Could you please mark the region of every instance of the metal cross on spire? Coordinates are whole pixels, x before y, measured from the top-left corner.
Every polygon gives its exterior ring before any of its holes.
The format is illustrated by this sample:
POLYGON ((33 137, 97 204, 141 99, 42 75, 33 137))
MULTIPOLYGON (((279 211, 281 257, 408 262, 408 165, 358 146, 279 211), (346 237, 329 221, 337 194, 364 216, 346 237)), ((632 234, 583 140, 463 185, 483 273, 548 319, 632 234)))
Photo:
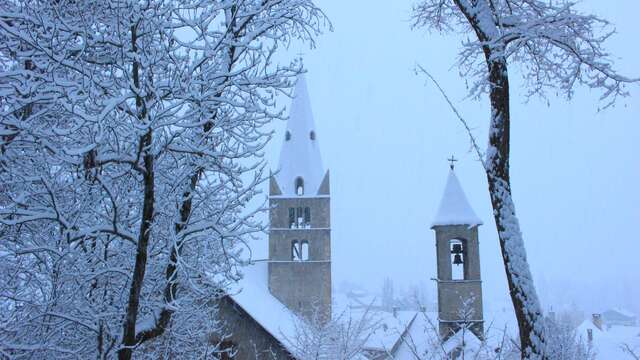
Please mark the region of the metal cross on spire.
POLYGON ((450 167, 452 171, 454 169, 455 165, 454 163, 458 161, 458 159, 456 159, 453 155, 448 159, 447 159, 450 163, 450 167))

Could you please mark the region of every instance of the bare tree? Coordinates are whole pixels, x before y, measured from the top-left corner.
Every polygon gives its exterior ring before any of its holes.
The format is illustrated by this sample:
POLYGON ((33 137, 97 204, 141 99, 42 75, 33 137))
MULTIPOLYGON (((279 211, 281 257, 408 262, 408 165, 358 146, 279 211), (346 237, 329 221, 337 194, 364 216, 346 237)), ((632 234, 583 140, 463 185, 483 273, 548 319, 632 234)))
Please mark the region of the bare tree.
POLYGON ((191 352, 190 358, 211 352, 206 336, 217 326, 214 308, 204 306, 238 278, 243 242, 264 227, 255 216, 262 208, 250 205, 265 178, 262 149, 272 135, 264 126, 284 113, 273 102, 278 94, 288 92, 296 75, 302 71, 300 62, 274 64, 274 54, 293 39, 312 42, 326 21, 323 14, 310 0, 218 1, 189 0, 109 1, 31 1, 11 0, 0 2, 0 211, 0 312, 0 352, 14 358, 109 358, 129 359, 142 346, 150 358, 164 346, 147 343, 164 335, 176 355, 191 352))
POLYGON ((476 335, 474 327, 476 318, 473 306, 473 299, 465 299, 458 311, 458 317, 460 321, 460 328, 454 336, 443 342, 437 324, 424 311, 418 314, 422 328, 407 333, 401 339, 406 352, 402 354, 402 358, 407 357, 414 360, 446 360, 450 359, 469 360, 512 360, 519 356, 519 350, 514 344, 506 329, 495 329, 491 323, 482 335, 482 340, 476 335), (487 339, 500 339, 490 343, 487 339))
POLYGON ((326 319, 324 314, 316 310, 311 318, 295 318, 295 332, 291 338, 287 337, 286 339, 296 358, 302 360, 350 360, 363 358, 363 349, 370 336, 378 324, 370 311, 370 305, 365 311, 356 315, 347 310, 333 315, 331 319, 326 319))
POLYGON ((553 359, 562 360, 594 360, 596 355, 590 343, 586 343, 582 337, 578 336, 575 329, 567 319, 557 319, 553 317, 546 317, 547 350, 548 356, 553 359))
POLYGON ((628 344, 622 344, 621 346, 624 353, 628 355, 629 355, 629 359, 640 360, 640 352, 639 350, 632 347, 628 344))
POLYGON ((527 261, 524 243, 511 193, 512 189, 509 172, 510 138, 510 109, 509 64, 520 63, 528 97, 536 95, 543 96, 548 89, 559 89, 570 98, 577 84, 602 90, 605 107, 611 105, 617 97, 628 95, 624 84, 639 81, 618 74, 613 70, 610 56, 603 50, 603 43, 613 32, 608 22, 593 15, 579 14, 574 2, 567 0, 550 1, 532 0, 422 0, 414 8, 414 27, 446 32, 457 30, 476 35, 474 40, 465 41, 460 52, 458 65, 462 74, 472 80, 470 95, 477 96, 488 92, 491 109, 489 132, 489 144, 484 156, 473 139, 485 169, 511 297, 518 322, 523 358, 546 358, 544 328, 541 309, 527 261))

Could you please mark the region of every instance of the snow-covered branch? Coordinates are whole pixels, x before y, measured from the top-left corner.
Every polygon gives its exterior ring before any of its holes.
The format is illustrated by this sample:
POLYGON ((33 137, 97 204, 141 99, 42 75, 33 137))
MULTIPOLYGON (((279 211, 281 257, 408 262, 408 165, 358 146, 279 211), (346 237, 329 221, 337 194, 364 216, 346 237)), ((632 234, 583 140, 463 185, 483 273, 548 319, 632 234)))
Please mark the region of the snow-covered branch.
POLYGON ((266 227, 256 217, 265 207, 251 205, 260 193, 258 187, 267 179, 262 151, 272 135, 265 126, 284 113, 274 102, 279 93, 288 93, 302 67, 298 59, 281 65, 274 61, 276 51, 296 39, 312 43, 328 21, 311 0, 243 1, 134 1, 98 2, 66 1, 40 2, 12 0, 0 3, 0 231, 4 240, 0 243, 0 306, 3 320, 0 329, 0 350, 16 358, 35 356, 45 358, 131 358, 135 353, 158 359, 161 351, 190 357, 217 351, 206 337, 219 327, 211 301, 217 298, 229 283, 237 280, 244 260, 243 244, 266 227))

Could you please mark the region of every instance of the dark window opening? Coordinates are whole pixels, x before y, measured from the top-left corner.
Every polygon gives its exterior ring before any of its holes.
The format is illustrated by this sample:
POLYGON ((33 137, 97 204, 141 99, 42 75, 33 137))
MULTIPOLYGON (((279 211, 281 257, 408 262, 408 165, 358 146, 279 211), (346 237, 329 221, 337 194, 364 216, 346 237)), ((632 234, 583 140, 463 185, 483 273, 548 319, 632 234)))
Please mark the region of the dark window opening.
POLYGON ((285 141, 287 141, 291 140, 291 135, 290 131, 287 130, 285 134, 285 141))
POLYGON ((314 131, 311 131, 310 134, 310 138, 311 140, 315 140, 316 139, 316 135, 314 131))
POLYGON ((464 272, 465 264, 465 248, 463 242, 460 240, 455 239, 450 241, 451 265, 451 280, 465 280, 465 270, 464 272))
POLYGON ((311 226, 311 215, 309 207, 300 207, 294 208, 292 207, 288 209, 288 227, 291 229, 309 229, 311 226))
POLYGON ((295 208, 291 207, 293 208, 289 208, 289 228, 294 228, 296 227, 296 223, 295 208))
POLYGON ((311 216, 310 209, 309 207, 305 207, 304 212, 304 222, 305 228, 310 228, 311 224, 311 216))
POLYGON ((296 215, 297 213, 296 220, 296 227, 298 228, 302 228, 304 227, 303 218, 303 209, 302 207, 298 207, 297 210, 296 215))
POLYGON ((297 177, 295 181, 295 191, 298 196, 300 196, 304 195, 304 182, 302 178, 301 177, 297 177))

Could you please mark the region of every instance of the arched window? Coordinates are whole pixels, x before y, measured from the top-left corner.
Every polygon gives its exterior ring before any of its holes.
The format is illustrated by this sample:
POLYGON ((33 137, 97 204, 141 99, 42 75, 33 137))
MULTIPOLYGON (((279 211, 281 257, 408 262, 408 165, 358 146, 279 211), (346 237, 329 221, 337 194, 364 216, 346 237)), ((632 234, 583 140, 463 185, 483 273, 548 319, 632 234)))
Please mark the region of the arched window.
POLYGON ((297 177, 295 183, 296 195, 300 196, 304 195, 304 181, 301 177, 297 177))
POLYGON ((310 138, 312 141, 316 139, 316 136, 315 131, 311 131, 310 134, 310 138))
POLYGON ((456 239, 454 239, 449 242, 451 257, 451 270, 452 280, 465 280, 465 270, 464 272, 466 257, 465 259, 465 255, 466 250, 463 241, 456 239))
POLYGON ((305 207, 304 210, 304 222, 305 228, 310 228, 311 226, 311 216, 310 209, 309 207, 305 207))
POLYGON ((293 240, 291 244, 291 257, 292 261, 309 261, 309 244, 307 240, 297 241, 299 240, 293 240))
POLYGON ((295 208, 291 207, 290 209, 289 207, 289 228, 295 228, 296 226, 296 219, 295 208))
POLYGON ((299 244, 300 244, 297 240, 293 240, 292 242, 291 249, 291 253, 292 261, 300 261, 302 260, 301 251, 299 244))
POLYGON ((301 252, 300 250, 301 256, 301 260, 304 261, 308 261, 309 259, 309 246, 308 241, 304 240, 302 241, 301 242, 301 252))
POLYGON ((298 207, 296 213, 296 228, 303 228, 304 226, 303 209, 302 207, 298 207))
POLYGON ((287 141, 291 140, 291 132, 287 130, 285 134, 285 141, 287 141))
POLYGON ((304 193, 304 182, 302 178, 301 177, 297 177, 295 181, 295 191, 298 196, 302 196, 304 193))

